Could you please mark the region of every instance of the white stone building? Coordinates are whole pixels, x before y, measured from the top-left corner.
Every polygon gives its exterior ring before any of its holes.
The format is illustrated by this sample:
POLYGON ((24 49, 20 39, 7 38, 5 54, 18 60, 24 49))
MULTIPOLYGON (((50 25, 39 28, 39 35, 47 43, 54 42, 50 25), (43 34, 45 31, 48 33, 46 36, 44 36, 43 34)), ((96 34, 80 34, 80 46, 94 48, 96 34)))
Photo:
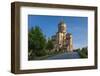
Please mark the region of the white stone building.
POLYGON ((72 34, 67 32, 67 26, 65 22, 63 21, 61 21, 58 25, 58 32, 56 33, 57 34, 52 36, 52 40, 54 45, 54 49, 58 51, 63 51, 72 52, 73 51, 73 47, 72 34))

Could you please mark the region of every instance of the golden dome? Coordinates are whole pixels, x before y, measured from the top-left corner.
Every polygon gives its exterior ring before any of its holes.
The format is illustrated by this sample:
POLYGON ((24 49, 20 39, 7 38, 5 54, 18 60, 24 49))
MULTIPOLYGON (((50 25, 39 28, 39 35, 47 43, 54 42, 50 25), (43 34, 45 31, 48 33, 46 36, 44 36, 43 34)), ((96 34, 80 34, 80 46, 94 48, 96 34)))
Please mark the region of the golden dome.
POLYGON ((66 32, 66 23, 63 21, 62 21, 58 24, 58 28, 59 32, 66 32))

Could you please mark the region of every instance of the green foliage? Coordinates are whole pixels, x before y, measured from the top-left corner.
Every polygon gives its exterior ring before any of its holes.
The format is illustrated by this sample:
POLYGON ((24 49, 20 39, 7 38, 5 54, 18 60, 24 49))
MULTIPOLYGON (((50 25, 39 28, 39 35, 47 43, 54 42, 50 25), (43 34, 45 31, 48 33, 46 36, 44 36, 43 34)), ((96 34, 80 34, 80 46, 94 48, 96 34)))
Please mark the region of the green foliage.
POLYGON ((36 56, 41 56, 45 54, 46 54, 44 50, 46 47, 46 40, 44 35, 43 34, 41 29, 37 26, 35 26, 35 27, 30 29, 28 35, 28 44, 29 54, 30 52, 29 56, 29 60, 34 58, 36 56))
POLYGON ((46 51, 47 50, 40 50, 36 52, 36 56, 40 57, 41 56, 45 56, 47 54, 46 51))
POLYGON ((47 43, 47 47, 45 47, 49 50, 52 50, 54 47, 52 40, 49 39, 47 43))
POLYGON ((78 52, 81 58, 87 58, 88 56, 88 52, 87 47, 85 48, 80 49, 82 50, 78 50, 78 52))

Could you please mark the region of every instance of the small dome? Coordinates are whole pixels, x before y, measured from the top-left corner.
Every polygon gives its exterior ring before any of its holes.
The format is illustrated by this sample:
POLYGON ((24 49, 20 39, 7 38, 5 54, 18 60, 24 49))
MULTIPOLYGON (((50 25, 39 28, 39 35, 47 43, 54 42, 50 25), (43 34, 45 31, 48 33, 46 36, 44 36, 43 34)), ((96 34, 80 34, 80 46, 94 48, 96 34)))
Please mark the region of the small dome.
POLYGON ((66 24, 63 20, 58 24, 58 28, 59 32, 66 32, 66 24))
POLYGON ((71 33, 67 33, 66 36, 67 38, 72 37, 72 34, 71 33))
POLYGON ((57 25, 62 26, 66 26, 65 22, 63 21, 62 21, 57 25))
POLYGON ((66 35, 73 35, 71 33, 67 33, 66 35))

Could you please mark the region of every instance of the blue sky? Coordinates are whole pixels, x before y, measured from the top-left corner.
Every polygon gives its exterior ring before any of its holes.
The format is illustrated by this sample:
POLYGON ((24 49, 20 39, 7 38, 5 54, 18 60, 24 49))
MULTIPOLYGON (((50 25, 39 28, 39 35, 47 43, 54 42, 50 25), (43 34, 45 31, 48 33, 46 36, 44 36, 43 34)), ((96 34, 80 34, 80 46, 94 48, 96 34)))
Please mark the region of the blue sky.
POLYGON ((84 47, 88 45, 88 18, 86 17, 82 17, 68 16, 52 16, 48 15, 50 16, 44 15, 28 15, 28 26, 29 30, 31 27, 38 26, 42 29, 43 32, 46 37, 47 38, 53 36, 51 35, 55 35, 58 30, 58 23, 63 19, 67 26, 67 30, 65 30, 69 33, 72 33, 73 39, 73 47, 76 48, 80 48, 84 47))

